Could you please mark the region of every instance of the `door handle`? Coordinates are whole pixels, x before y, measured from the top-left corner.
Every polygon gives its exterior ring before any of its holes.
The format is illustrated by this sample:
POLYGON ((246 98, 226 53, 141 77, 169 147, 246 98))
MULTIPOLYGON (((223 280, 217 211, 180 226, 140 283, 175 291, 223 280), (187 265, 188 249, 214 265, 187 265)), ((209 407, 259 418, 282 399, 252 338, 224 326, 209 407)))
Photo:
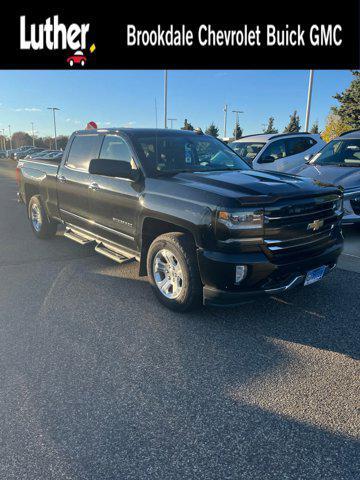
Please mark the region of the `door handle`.
POLYGON ((100 187, 96 182, 92 182, 89 186, 88 188, 94 191, 96 191, 100 190, 100 187))
POLYGON ((65 183, 66 181, 66 177, 62 175, 60 175, 57 177, 59 182, 61 183, 65 183))

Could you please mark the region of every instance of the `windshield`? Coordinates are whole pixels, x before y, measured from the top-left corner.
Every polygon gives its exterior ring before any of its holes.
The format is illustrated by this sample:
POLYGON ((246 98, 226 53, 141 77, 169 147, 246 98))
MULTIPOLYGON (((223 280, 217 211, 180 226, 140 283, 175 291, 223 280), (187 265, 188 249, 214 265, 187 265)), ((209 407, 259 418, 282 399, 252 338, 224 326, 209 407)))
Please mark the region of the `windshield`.
POLYGON ((227 146, 218 140, 208 136, 202 135, 174 134, 158 135, 152 135, 140 137, 136 137, 134 141, 137 146, 140 156, 153 173, 161 174, 172 173, 187 171, 209 171, 232 170, 248 170, 249 166, 234 152, 227 146))
POLYGON ((250 164, 251 164, 257 155, 266 143, 256 142, 233 142, 228 145, 239 155, 239 156, 245 160, 250 164))
POLYGON ((310 163, 320 165, 331 165, 355 167, 360 167, 360 139, 337 139, 339 140, 334 140, 327 144, 320 152, 315 155, 310 163))

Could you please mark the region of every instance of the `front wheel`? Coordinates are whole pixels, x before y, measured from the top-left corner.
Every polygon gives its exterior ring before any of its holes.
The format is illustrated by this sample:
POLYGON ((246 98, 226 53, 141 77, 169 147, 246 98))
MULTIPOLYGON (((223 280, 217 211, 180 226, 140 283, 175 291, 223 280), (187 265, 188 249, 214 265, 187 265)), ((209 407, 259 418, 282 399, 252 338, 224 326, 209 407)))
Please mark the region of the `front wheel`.
POLYGON ((199 272, 194 242, 191 236, 187 234, 178 232, 164 234, 154 240, 149 249, 147 259, 147 269, 151 284, 154 292, 159 301, 168 308, 177 311, 186 311, 194 308, 200 306, 202 298, 202 285, 199 272))
POLYGON ((28 214, 30 222, 31 227, 34 233, 38 238, 42 239, 46 239, 55 236, 57 229, 57 225, 54 221, 49 220, 42 204, 41 197, 37 195, 32 197, 29 202, 28 207, 28 214))

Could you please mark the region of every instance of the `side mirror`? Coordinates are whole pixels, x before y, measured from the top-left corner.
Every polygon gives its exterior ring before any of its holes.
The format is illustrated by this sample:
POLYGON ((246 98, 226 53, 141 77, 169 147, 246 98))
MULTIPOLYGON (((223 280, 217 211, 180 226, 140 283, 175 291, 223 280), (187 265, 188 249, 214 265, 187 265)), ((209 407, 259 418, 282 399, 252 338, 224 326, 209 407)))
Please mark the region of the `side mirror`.
POLYGON ((306 165, 307 163, 308 165, 313 157, 313 154, 309 154, 304 157, 306 165))
POLYGON ((105 159, 91 159, 89 166, 89 173, 95 175, 101 175, 109 177, 117 177, 129 179, 134 181, 138 178, 139 172, 137 169, 133 169, 128 161, 115 160, 105 159))
POLYGON ((275 160, 275 158, 271 156, 264 156, 259 159, 258 163, 273 163, 275 160))

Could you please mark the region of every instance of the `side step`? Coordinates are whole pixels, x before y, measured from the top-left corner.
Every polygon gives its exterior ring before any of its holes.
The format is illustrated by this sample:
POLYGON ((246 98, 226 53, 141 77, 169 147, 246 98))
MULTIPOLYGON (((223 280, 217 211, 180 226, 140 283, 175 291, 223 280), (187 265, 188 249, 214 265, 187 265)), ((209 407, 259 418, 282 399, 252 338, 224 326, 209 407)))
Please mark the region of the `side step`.
POLYGON ((130 256, 128 257, 112 250, 108 248, 101 243, 100 243, 96 245, 95 250, 97 252, 105 256, 110 259, 115 261, 120 264, 125 262, 130 261, 135 259, 135 257, 130 256))
POLYGON ((64 231, 64 236, 72 240, 81 245, 85 246, 94 244, 94 241, 88 239, 80 235, 82 234, 78 233, 80 232, 74 231, 70 228, 66 228, 65 233, 64 231))

